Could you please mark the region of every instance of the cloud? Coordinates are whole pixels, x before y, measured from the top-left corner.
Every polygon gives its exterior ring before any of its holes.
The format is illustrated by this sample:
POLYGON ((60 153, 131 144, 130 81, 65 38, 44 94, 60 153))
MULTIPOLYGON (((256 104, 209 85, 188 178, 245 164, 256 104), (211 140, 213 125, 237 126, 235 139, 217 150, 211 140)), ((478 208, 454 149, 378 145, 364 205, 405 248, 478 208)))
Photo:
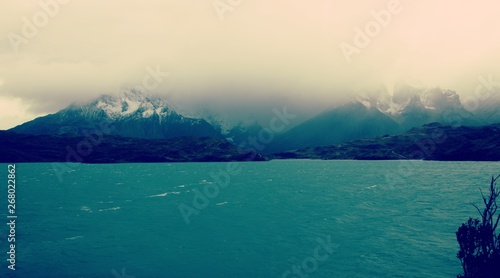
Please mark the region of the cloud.
MULTIPOLYGON (((308 0, 244 1, 224 13, 224 20, 220 19, 213 6, 214 1, 189 0, 179 1, 124 1, 112 0, 103 2, 71 0, 66 4, 60 4, 44 25, 38 28, 34 37, 19 45, 19 54, 15 52, 9 40, 9 34, 14 33, 21 37, 25 19, 31 21, 44 10, 36 1, 9 1, 3 5, 0 15, 6 23, 0 26, 0 32, 5 38, 0 44, 0 74, 5 82, 0 88, 0 96, 18 98, 31 105, 25 107, 29 113, 37 114, 54 112, 74 101, 90 99, 104 93, 118 92, 123 88, 141 84, 147 67, 158 67, 171 74, 171 78, 163 82, 154 91, 160 94, 176 94, 193 101, 209 98, 229 99, 252 98, 251 106, 270 99, 293 99, 313 107, 330 105, 338 102, 361 88, 383 84, 393 84, 403 78, 416 79, 429 86, 438 86, 456 90, 463 95, 471 94, 477 85, 477 76, 491 74, 500 78, 499 67, 500 25, 496 13, 497 2, 490 0, 472 2, 447 0, 437 2, 382 0, 362 2, 343 0, 318 0, 313 4, 308 0), (386 10, 395 1, 399 3, 402 12, 391 15, 390 22, 380 30, 360 52, 352 55, 350 64, 339 47, 343 42, 353 46, 357 28, 366 31, 366 26, 376 21, 373 14, 386 10)), ((40 0, 41 3, 59 3, 54 0, 40 0)))
POLYGON ((0 130, 8 129, 15 126, 19 124, 33 119, 38 116, 42 116, 44 114, 35 114, 27 112, 29 105, 23 102, 23 100, 19 98, 8 98, 0 96, 0 130))

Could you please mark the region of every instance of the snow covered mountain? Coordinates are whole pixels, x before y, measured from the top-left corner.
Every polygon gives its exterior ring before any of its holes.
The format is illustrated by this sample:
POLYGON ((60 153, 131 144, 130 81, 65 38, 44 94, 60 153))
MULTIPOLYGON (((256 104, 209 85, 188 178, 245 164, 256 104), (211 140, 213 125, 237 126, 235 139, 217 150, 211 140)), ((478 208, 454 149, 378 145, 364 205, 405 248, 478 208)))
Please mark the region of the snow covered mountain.
POLYGON ((132 90, 123 92, 118 96, 104 95, 93 101, 81 104, 73 104, 57 113, 41 117, 16 127, 10 130, 18 133, 35 134, 66 134, 83 135, 91 130, 99 129, 101 124, 105 122, 112 124, 111 135, 152 139, 166 139, 183 136, 210 137, 222 137, 220 133, 205 120, 191 115, 178 113, 166 100, 132 90))
MULTIPOLYGON (((446 125, 461 126, 475 126, 500 122, 499 102, 484 101, 485 105, 478 108, 473 114, 464 108, 457 93, 453 91, 436 88, 421 88, 398 83, 393 93, 382 90, 367 92, 354 97, 350 102, 322 112, 281 134, 276 134, 275 138, 266 148, 266 153, 301 148, 337 144, 352 140, 389 134, 397 134, 422 125, 437 122, 446 125)), ((112 127, 111 135, 151 139, 167 139, 184 136, 225 138, 236 145, 248 141, 250 137, 256 137, 262 129, 255 117, 261 115, 241 111, 237 109, 228 110, 221 107, 207 105, 189 108, 166 99, 131 90, 116 96, 104 95, 90 102, 79 104, 73 104, 56 113, 41 117, 13 128, 14 132, 28 134, 70 134, 82 136, 93 130, 99 130, 102 123, 109 123, 112 127)))
POLYGON ((402 84, 396 87, 392 95, 386 92, 380 92, 368 94, 361 94, 356 99, 368 108, 373 107, 390 117, 396 122, 405 130, 415 127, 434 122, 439 122, 443 124, 460 125, 476 125, 480 124, 477 118, 471 113, 464 108, 457 93, 450 90, 443 90, 439 88, 417 88, 402 84))
POLYGON ((437 122, 445 125, 460 126, 477 126, 485 123, 464 108, 457 93, 450 90, 443 90, 439 88, 420 88, 398 83, 393 94, 383 90, 367 92, 355 96, 351 102, 323 112, 295 127, 277 138, 266 151, 275 152, 304 148, 339 144, 352 140, 388 135, 393 135, 427 124, 437 122))

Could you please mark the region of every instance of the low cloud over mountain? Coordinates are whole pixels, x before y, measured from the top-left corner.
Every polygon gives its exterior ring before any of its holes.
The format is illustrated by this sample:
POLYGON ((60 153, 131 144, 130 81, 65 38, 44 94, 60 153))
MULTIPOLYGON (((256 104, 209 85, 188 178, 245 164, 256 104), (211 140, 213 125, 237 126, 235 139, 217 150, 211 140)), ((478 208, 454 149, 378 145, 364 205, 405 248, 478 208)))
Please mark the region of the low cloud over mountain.
MULTIPOLYGON (((393 94, 382 91, 361 94, 344 104, 321 112, 300 122, 296 121, 294 125, 275 134, 263 151, 269 153, 287 150, 336 144, 356 139, 398 134, 415 127, 434 122, 455 126, 474 126, 492 124, 498 121, 493 99, 485 106, 470 112, 463 106, 458 95, 454 91, 437 88, 417 88, 401 84, 393 94)), ((133 90, 127 90, 116 96, 104 95, 87 103, 73 104, 56 113, 39 118, 10 129, 16 133, 33 134, 68 134, 82 136, 89 130, 94 129, 104 122, 113 126, 112 135, 149 139, 167 139, 185 136, 224 138, 236 146, 245 145, 258 135, 266 126, 260 124, 256 117, 250 115, 246 118, 238 117, 222 108, 216 109, 212 106, 185 107, 167 99, 133 90)))

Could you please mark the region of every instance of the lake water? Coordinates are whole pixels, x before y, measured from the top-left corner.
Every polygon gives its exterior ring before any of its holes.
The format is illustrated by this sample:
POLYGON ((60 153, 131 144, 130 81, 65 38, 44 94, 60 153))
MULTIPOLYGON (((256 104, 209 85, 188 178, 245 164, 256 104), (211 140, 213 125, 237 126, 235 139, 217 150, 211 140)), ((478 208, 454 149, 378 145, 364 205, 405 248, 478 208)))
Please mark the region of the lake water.
MULTIPOLYGON (((470 202, 480 203, 479 187, 487 188, 491 175, 500 173, 500 163, 463 162, 339 161, 288 160, 266 162, 214 163, 72 165, 73 169, 58 178, 52 164, 17 164, 16 227, 16 271, 7 270, 7 225, 0 228, 1 277, 241 277, 454 277, 462 270, 455 253, 459 250, 454 234, 460 224, 477 213, 470 202), (210 174, 231 179, 222 179, 223 188, 216 184, 210 174), (404 177, 387 181, 386 174, 404 177)), ((0 215, 7 224, 7 186, 0 195, 0 215)), ((3 171, 7 180, 7 165, 2 164, 3 171)))

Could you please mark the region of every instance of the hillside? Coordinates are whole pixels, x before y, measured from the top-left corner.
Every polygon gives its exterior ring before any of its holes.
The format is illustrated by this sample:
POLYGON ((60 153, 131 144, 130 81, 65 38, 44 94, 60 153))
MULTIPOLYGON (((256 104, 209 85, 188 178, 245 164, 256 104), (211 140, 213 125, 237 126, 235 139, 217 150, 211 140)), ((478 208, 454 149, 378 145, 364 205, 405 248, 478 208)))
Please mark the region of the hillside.
POLYGON ((351 141, 342 144, 292 150, 274 154, 272 158, 281 159, 298 158, 321 159, 346 159, 369 160, 414 159, 451 161, 500 161, 500 124, 478 127, 455 127, 447 126, 436 123, 432 123, 421 127, 414 128, 400 135, 386 135, 381 137, 351 141))
POLYGON ((259 155, 255 157, 251 154, 241 154, 236 147, 224 140, 215 138, 181 137, 167 140, 130 138, 115 136, 104 136, 100 139, 69 135, 41 135, 19 134, 7 131, 0 131, 0 162, 67 162, 100 163, 149 162, 200 162, 265 160, 259 155))

